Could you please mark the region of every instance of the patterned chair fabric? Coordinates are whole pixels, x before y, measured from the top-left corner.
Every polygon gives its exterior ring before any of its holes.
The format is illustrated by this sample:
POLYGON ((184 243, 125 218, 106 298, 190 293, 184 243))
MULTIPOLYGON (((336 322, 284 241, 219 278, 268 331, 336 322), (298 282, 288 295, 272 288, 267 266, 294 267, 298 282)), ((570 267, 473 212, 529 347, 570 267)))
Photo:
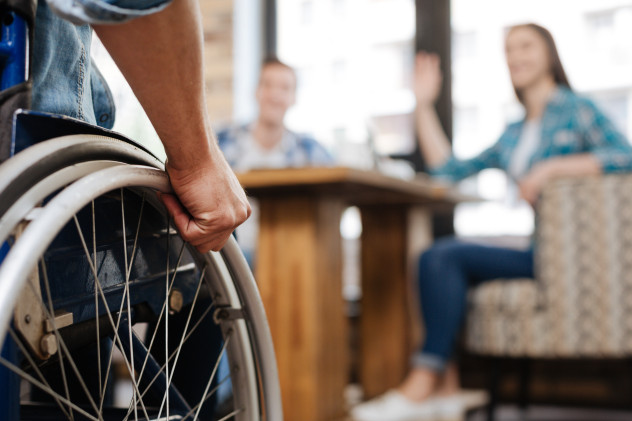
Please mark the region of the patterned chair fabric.
POLYGON ((537 247, 535 254, 536 280, 491 281, 471 291, 466 333, 466 346, 472 352, 485 355, 520 357, 619 357, 632 355, 632 175, 609 175, 596 177, 560 179, 546 187, 538 206, 537 247))

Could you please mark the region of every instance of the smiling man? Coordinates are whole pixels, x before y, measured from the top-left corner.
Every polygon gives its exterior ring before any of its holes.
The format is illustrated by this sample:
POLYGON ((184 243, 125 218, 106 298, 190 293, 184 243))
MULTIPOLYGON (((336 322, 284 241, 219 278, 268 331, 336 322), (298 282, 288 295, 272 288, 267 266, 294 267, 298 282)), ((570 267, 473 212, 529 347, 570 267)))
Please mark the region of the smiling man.
POLYGON ((332 159, 328 152, 313 138, 288 130, 284 122, 288 110, 295 104, 296 98, 297 77, 294 69, 276 58, 268 58, 263 62, 256 94, 259 112, 255 121, 248 125, 229 128, 218 133, 219 145, 232 168, 238 172, 259 168, 277 168, 331 165, 332 159))

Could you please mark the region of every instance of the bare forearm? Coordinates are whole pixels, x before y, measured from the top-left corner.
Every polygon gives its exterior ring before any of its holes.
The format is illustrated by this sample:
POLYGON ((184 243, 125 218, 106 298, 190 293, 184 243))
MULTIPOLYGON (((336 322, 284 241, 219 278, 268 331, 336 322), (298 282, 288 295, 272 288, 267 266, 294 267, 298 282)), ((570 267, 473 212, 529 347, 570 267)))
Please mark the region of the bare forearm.
POLYGON ((182 237, 202 252, 221 249, 237 226, 247 219, 251 211, 245 193, 220 151, 213 137, 205 103, 203 57, 203 34, 197 0, 173 0, 172 4, 160 12, 116 26, 94 26, 95 30, 126 78, 149 117, 165 147, 168 161, 165 165, 174 194, 159 195, 182 237))
POLYGON ((562 177, 571 177, 597 175, 602 173, 601 162, 593 155, 589 153, 556 157, 541 162, 534 166, 528 174, 520 181, 519 185, 521 196, 531 204, 535 204, 542 190, 547 183, 554 179, 562 177))
POLYGON ((218 152, 212 134, 206 111, 203 80, 203 34, 196 0, 175 0, 164 11, 120 25, 97 25, 94 29, 123 73, 149 117, 164 145, 171 166, 177 168, 194 165, 218 152))
POLYGON ((442 165, 451 155, 451 149, 450 144, 444 132, 438 117, 432 105, 418 105, 416 109, 416 123, 418 136, 422 153, 426 161, 430 166, 434 167, 442 165))
POLYGON ((597 175, 602 173, 601 163, 599 161, 593 154, 588 153, 586 154, 582 154, 563 156, 550 159, 545 162, 549 177, 550 178, 568 177, 579 176, 597 175))

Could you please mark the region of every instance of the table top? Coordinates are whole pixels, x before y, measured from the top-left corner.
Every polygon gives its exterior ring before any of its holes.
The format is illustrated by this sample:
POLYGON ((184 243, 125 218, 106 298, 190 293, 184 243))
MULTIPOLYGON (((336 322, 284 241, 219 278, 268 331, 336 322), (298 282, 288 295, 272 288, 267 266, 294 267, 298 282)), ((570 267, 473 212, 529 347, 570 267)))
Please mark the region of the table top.
POLYGON ((461 193, 453 186, 436 182, 427 176, 421 176, 412 180, 405 180, 393 177, 374 171, 369 171, 343 167, 306 167, 304 168, 272 169, 255 170, 237 174, 239 180, 249 196, 257 197, 311 195, 337 196, 352 204, 383 203, 421 203, 454 204, 466 201, 477 201, 479 198, 461 193))

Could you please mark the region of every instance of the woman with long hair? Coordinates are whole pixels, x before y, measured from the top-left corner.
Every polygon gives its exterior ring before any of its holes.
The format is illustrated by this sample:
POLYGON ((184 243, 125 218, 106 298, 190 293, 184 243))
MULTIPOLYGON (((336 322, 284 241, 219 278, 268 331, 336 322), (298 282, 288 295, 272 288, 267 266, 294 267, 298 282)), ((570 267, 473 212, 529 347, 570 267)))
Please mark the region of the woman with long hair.
MULTIPOLYGON (((508 126, 496 144, 472 159, 458 160, 452 154, 449 142, 439 123, 434 104, 439 95, 442 77, 437 56, 423 52, 418 54, 415 73, 416 119, 420 147, 432 175, 451 181, 458 181, 487 168, 499 168, 507 172, 518 184, 521 197, 533 205, 546 182, 558 177, 591 175, 632 170, 632 148, 625 138, 590 100, 579 96, 572 91, 549 30, 535 24, 513 26, 507 33, 505 44, 506 59, 512 83, 518 99, 525 109, 525 119, 508 126)), ((411 369, 400 386, 375 399, 357 406, 352 411, 353 418, 360 421, 394 421, 434 419, 460 419, 466 402, 460 394, 457 366, 451 359, 455 344, 464 321, 468 288, 493 279, 534 278, 533 250, 516 250, 480 245, 449 238, 437 242, 421 256, 419 263, 419 286, 421 307, 426 331, 424 344, 411 358, 411 369)))

